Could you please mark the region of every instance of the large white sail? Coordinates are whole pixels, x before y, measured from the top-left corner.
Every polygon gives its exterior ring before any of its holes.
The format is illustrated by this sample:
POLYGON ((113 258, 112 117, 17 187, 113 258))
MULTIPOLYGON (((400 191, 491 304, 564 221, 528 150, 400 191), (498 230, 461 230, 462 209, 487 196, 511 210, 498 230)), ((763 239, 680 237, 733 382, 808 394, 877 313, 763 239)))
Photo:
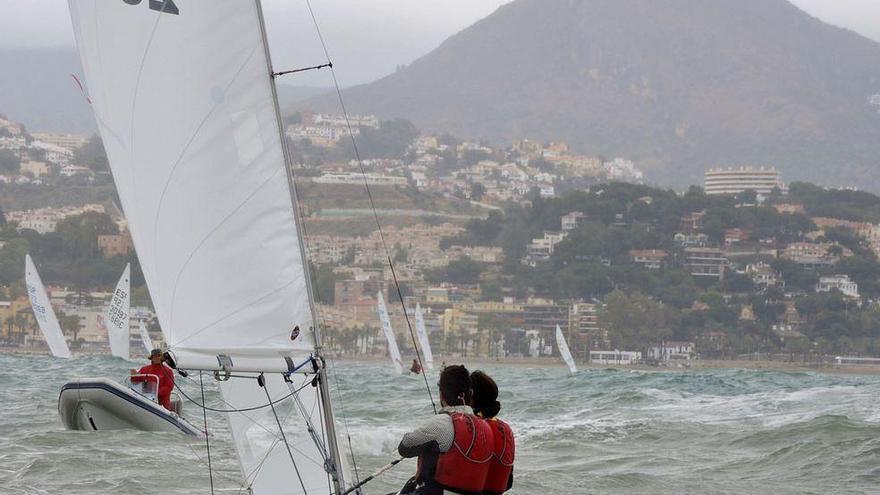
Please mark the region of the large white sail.
POLYGON ((111 298, 109 307, 104 319, 104 325, 107 331, 112 355, 126 360, 130 359, 130 341, 131 337, 130 326, 130 264, 127 264, 111 298))
POLYGON ((49 348, 53 356, 61 358, 71 358, 71 354, 41 279, 30 256, 26 254, 25 280, 34 316, 49 348))
POLYGON ((382 294, 380 291, 377 296, 378 300, 377 310, 380 318, 383 333, 388 343, 388 348, 390 357, 397 373, 402 374, 404 369, 401 356, 391 324, 389 314, 382 294))
POLYGON ((423 314, 419 303, 417 303, 415 316, 417 332, 420 346, 422 350, 425 365, 428 369, 433 370, 433 355, 428 337, 423 314))
MULTIPOLYGON (((266 398, 254 379, 239 376, 284 372, 316 351, 308 280, 296 216, 259 0, 220 0, 102 1, 69 0, 74 31, 95 115, 130 231, 166 342, 180 368, 233 371, 237 375, 221 386, 225 402, 245 405, 266 398)), ((277 443, 263 441, 267 429, 278 434, 277 426, 261 420, 255 430, 233 415, 230 420, 243 473, 253 494, 303 493, 291 464, 310 471, 302 477, 320 477, 327 491, 327 472, 311 463, 316 443, 307 435, 288 434, 293 459, 283 464, 267 461, 255 467, 252 461, 273 457, 277 443)), ((326 380, 319 382, 322 399, 314 410, 323 415, 330 457, 338 460, 326 380)), ((280 376, 266 375, 271 383, 280 376)))
POLYGON ((577 368, 562 331, 558 324, 556 327, 556 342, 561 356, 572 374, 577 373, 577 368))
POLYGON ((167 344, 182 367, 215 369, 218 355, 230 355, 235 368, 268 371, 288 369, 284 358, 299 350, 304 356, 313 350, 312 319, 294 209, 291 199, 258 5, 248 0, 198 0, 167 2, 69 1, 74 29, 91 99, 125 215, 167 344), (289 336, 296 325, 303 330, 293 342, 289 336))
POLYGON ((146 351, 147 355, 152 351, 153 345, 144 321, 140 320, 138 324, 139 334, 143 345, 146 351))

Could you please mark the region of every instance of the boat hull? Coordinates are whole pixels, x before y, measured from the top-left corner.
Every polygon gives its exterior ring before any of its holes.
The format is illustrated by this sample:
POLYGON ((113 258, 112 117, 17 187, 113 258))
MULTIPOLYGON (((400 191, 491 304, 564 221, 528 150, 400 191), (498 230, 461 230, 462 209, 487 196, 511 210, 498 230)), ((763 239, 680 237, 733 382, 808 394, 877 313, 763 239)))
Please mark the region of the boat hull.
POLYGON ((129 429, 162 432, 176 432, 195 436, 202 435, 202 431, 175 413, 166 409, 152 400, 111 380, 98 378, 71 381, 63 386, 59 395, 58 410, 63 423, 69 430, 95 431, 129 429))

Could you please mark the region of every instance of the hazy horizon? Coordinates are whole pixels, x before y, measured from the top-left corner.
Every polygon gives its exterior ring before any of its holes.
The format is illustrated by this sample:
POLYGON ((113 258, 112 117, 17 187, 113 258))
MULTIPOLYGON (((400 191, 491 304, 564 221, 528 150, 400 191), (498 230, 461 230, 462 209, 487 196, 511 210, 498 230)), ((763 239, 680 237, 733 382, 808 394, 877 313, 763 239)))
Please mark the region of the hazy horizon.
MULTIPOLYGON (((447 38, 485 17, 510 0, 449 0, 442 2, 423 0, 382 0, 373 2, 342 5, 314 0, 312 5, 327 43, 341 83, 346 86, 370 82, 393 72, 397 66, 408 64, 434 49, 447 38)), ((53 0, 33 0, 4 6, 4 15, 0 20, 0 47, 63 48, 74 46, 66 4, 53 0)), ((279 0, 264 0, 264 7, 275 65, 279 68, 296 67, 320 63, 323 59, 323 52, 318 40, 305 2, 283 2, 279 0)), ((852 30, 880 43, 880 3, 872 0, 791 0, 795 5, 825 22, 852 30)), ((289 78, 283 83, 296 85, 325 87, 331 85, 327 75, 316 73, 289 78)))

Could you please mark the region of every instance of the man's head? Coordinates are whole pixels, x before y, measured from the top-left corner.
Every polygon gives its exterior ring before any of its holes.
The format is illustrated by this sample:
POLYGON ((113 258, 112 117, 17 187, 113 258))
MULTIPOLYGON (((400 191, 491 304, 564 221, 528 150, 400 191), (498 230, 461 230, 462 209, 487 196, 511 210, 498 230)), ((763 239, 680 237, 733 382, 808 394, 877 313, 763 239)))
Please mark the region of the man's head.
POLYGON ((441 405, 459 406, 460 405, 467 405, 471 402, 472 388, 471 377, 466 367, 462 365, 451 365, 444 368, 440 375, 438 384, 440 392, 441 405))
POLYGON ((501 406, 497 400, 498 396, 498 387, 494 380, 483 371, 477 370, 472 373, 471 376, 473 390, 472 405, 475 413, 479 414, 488 419, 496 416, 500 410, 501 406))
POLYGON ((163 360, 163 354, 160 348, 155 348, 151 350, 149 357, 150 362, 155 365, 157 364, 161 364, 163 360))

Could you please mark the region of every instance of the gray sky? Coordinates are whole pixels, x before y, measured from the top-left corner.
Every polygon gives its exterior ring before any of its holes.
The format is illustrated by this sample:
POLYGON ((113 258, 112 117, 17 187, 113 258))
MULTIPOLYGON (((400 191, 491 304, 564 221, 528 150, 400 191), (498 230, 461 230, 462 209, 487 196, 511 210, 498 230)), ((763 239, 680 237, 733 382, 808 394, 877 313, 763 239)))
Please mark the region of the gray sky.
MULTIPOLYGON (((446 38, 489 14, 508 0, 311 0, 343 85, 368 82, 393 71, 396 66, 409 63, 434 48, 446 38)), ((73 45, 66 2, 61 0, 27 0, 4 3, 0 24, 0 46, 56 47, 73 45)), ((275 66, 280 69, 320 63, 323 57, 304 0, 263 0, 275 66)), ((880 0, 791 0, 811 14, 829 23, 851 29, 880 42, 880 0)), ((285 81, 294 84, 328 86, 326 75, 313 74, 285 81)))

